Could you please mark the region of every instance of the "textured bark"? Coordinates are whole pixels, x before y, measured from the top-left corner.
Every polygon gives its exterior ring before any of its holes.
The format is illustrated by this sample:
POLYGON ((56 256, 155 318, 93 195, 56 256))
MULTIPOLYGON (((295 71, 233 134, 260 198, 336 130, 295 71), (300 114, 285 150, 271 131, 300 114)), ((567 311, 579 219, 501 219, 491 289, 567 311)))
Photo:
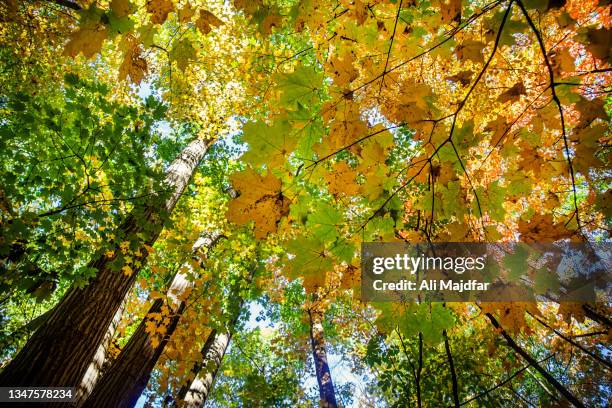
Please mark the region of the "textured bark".
POLYGON ((320 313, 315 311, 309 311, 310 325, 310 339, 317 380, 319 389, 320 399, 320 406, 323 408, 337 408, 336 396, 329 366, 328 364, 324 336, 322 322, 322 317, 320 313))
POLYGON ((232 337, 232 331, 220 332, 214 329, 209 335, 201 351, 203 358, 201 362, 196 363, 192 369, 192 372, 197 373, 195 378, 188 386, 184 386, 179 390, 178 397, 179 401, 183 402, 179 405, 183 408, 198 408, 203 407, 208 397, 219 369, 232 337))
MULTIPOLYGON (((187 274, 177 272, 164 299, 156 299, 147 314, 160 313, 164 305, 171 311, 170 322, 166 328, 166 333, 155 346, 152 341, 152 335, 146 331, 146 326, 149 319, 145 317, 122 351, 102 377, 82 406, 87 407, 133 407, 142 393, 150 378, 151 373, 169 340, 173 334, 179 322, 186 305, 184 297, 193 286, 193 281, 189 280, 187 274)), ((213 236, 200 238, 193 246, 194 252, 204 247, 209 250, 220 240, 220 233, 213 236)), ((189 268, 189 262, 183 266, 189 268)))
MULTIPOLYGON (((115 259, 104 254, 98 254, 87 264, 98 271, 95 278, 84 288, 72 287, 54 309, 52 313, 0 375, 0 386, 75 386, 79 385, 104 339, 111 324, 124 299, 137 277, 137 268, 132 268, 134 272, 130 276, 111 270, 111 262, 115 259)), ((135 212, 129 215, 116 231, 115 236, 142 243, 141 257, 133 256, 134 260, 144 263, 148 254, 143 244, 153 245, 161 231, 165 217, 173 208, 186 187, 196 167, 207 151, 210 141, 194 140, 182 151, 169 168, 166 177, 166 185, 170 191, 166 199, 150 203, 144 210, 135 212)), ((115 252, 119 252, 119 242, 115 242, 115 252)))
POLYGON ((96 351, 93 361, 90 364, 76 391, 76 400, 74 405, 80 406, 91 392, 102 374, 105 366, 108 362, 108 350, 122 317, 125 304, 124 300, 115 315, 112 322, 105 335, 102 342, 96 351))

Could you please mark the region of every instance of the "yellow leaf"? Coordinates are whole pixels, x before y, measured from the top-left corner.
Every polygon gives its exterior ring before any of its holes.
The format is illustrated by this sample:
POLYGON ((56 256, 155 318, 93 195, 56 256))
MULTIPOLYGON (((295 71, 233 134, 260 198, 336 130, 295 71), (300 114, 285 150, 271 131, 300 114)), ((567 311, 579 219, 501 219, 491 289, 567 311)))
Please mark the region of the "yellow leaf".
POLYGON ((500 325, 509 333, 516 333, 523 331, 528 334, 530 333, 530 328, 525 319, 525 313, 529 312, 533 315, 538 316, 542 316, 535 302, 483 302, 481 306, 483 313, 489 313, 498 315, 500 325))
POLYGON ((160 343, 159 338, 156 336, 152 336, 151 338, 150 336, 151 346, 154 349, 158 347, 160 343))
POLYGON ((268 172, 265 177, 257 173, 252 169, 233 174, 230 178, 235 189, 241 193, 239 197, 231 201, 228 207, 227 216, 230 221, 239 224, 244 224, 250 221, 255 221, 255 236, 258 238, 264 238, 269 233, 277 231, 277 224, 283 216, 287 214, 289 209, 289 200, 281 193, 281 181, 272 174, 268 172))
POLYGON ((95 24, 87 24, 71 34, 69 42, 65 46, 63 54, 67 56, 74 57, 81 53, 88 59, 100 52, 102 45, 108 34, 107 27, 101 23, 95 24))
POLYGON ((355 56, 350 54, 342 57, 334 56, 329 60, 329 64, 331 68, 330 72, 334 75, 334 83, 339 86, 343 87, 347 86, 358 77, 359 73, 353 65, 355 56))
POLYGON ((482 52, 481 52, 485 46, 485 44, 479 41, 473 40, 466 40, 455 48, 455 53, 458 59, 462 61, 469 60, 475 63, 480 63, 484 62, 484 58, 482 52))
POLYGON ((130 242, 128 241, 124 241, 120 243, 120 248, 122 252, 126 252, 129 248, 130 242))
POLYGON ((345 162, 334 163, 332 172, 327 172, 324 176, 327 182, 329 191, 336 196, 345 195, 356 195, 359 190, 359 185, 354 181, 358 173, 345 162))
POLYGON ((151 320, 147 320, 145 324, 145 332, 148 333, 155 333, 157 330, 157 326, 155 322, 151 320))
POLYGON ((141 52, 140 47, 133 37, 127 35, 125 42, 127 43, 126 48, 127 48, 124 54, 124 59, 119 69, 119 80, 126 80, 128 75, 133 83, 140 84, 147 71, 147 63, 145 59, 141 57, 141 52))
POLYGON ((134 272, 133 271, 129 265, 125 265, 124 267, 123 265, 122 272, 127 276, 132 276, 130 275, 134 272))
POLYGON ((440 8, 441 16, 443 22, 447 24, 453 21, 459 22, 461 19, 461 0, 449 0, 446 2, 441 3, 440 8))

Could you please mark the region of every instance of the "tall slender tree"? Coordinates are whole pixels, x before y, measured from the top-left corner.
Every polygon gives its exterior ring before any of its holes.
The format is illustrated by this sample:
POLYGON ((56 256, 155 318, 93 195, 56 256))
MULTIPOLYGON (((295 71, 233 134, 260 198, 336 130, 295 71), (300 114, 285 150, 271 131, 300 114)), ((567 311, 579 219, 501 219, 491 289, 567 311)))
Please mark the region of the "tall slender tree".
POLYGON ((320 399, 320 406, 326 408, 336 408, 338 405, 336 400, 336 396, 330 368, 328 363, 326 346, 322 322, 323 317, 321 312, 315 309, 310 309, 308 312, 310 331, 309 338, 311 346, 312 354, 319 391, 320 399))

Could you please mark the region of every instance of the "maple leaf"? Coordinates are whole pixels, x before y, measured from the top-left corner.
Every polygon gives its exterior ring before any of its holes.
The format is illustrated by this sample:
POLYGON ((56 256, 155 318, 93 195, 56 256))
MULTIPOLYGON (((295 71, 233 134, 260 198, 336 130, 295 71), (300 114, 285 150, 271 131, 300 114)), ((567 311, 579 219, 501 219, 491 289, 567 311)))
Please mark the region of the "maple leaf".
POLYGON ((230 221, 241 225, 253 220, 255 226, 255 236, 260 239, 277 230, 277 225, 281 218, 288 214, 290 201, 281 193, 281 181, 269 172, 264 177, 250 168, 244 171, 233 174, 230 178, 235 189, 240 192, 240 196, 229 203, 228 207, 227 216, 230 221))
POLYGON ((347 196, 356 195, 359 191, 359 185, 354 182, 358 173, 345 162, 338 162, 333 165, 333 172, 327 173, 324 176, 327 182, 329 191, 335 196, 349 195, 347 196))
POLYGON ((338 236, 337 226, 342 222, 342 213, 327 203, 322 202, 318 202, 312 212, 308 217, 306 227, 312 232, 314 236, 318 238, 323 242, 333 242, 338 236))
POLYGON ((358 78, 359 73, 353 64, 355 56, 350 54, 340 57, 334 55, 329 61, 329 65, 332 67, 331 72, 334 78, 334 83, 339 86, 344 87, 348 86, 351 82, 358 78))
POLYGON ((564 238, 572 237, 572 232, 566 229, 562 222, 556 223, 553 222, 553 218, 551 214, 536 214, 527 222, 521 219, 518 223, 518 231, 520 232, 522 241, 527 243, 532 242, 553 242, 564 238))
POLYGON ((480 305, 483 313, 490 313, 498 316, 500 325, 509 333, 518 333, 522 331, 528 334, 532 331, 525 318, 525 314, 528 312, 535 316, 542 316, 536 302, 484 302, 480 305))
POLYGON ((288 242, 286 245, 287 250, 292 256, 288 263, 287 276, 292 279, 300 277, 306 277, 314 275, 318 275, 318 279, 314 277, 313 281, 321 280, 321 275, 323 275, 332 268, 332 260, 323 243, 318 238, 302 236, 288 242))
POLYGON ((234 0, 233 3, 236 9, 245 11, 247 14, 252 15, 261 7, 263 6, 263 0, 234 0))
POLYGON ((146 320, 145 326, 145 330, 147 333, 154 334, 157 330, 157 324, 152 320, 146 320))
POLYGON ((473 77, 473 72, 469 70, 465 70, 451 76, 448 76, 444 79, 459 83, 463 86, 467 86, 471 81, 472 75, 473 77))
POLYGON ((147 62, 141 55, 141 51, 139 45, 132 36, 127 36, 124 40, 126 43, 126 49, 124 55, 124 59, 119 69, 119 80, 124 80, 129 76, 133 83, 140 84, 147 71, 147 62))
POLYGON ((183 38, 175 44, 169 54, 170 59, 175 62, 181 71, 185 71, 189 65, 190 61, 194 60, 196 57, 196 50, 193 45, 189 38, 183 38))
POLYGON ((189 22, 195 13, 195 9, 193 7, 190 3, 191 2, 187 2, 178 12, 178 16, 179 22, 184 23, 185 23, 189 22))
POLYGON ((280 27, 282 23, 282 16, 275 14, 271 14, 266 16, 260 25, 260 31, 265 35, 269 35, 272 33, 272 29, 276 27, 280 27))
POLYGON ((355 140, 368 134, 368 128, 362 119, 357 104, 351 103, 341 109, 328 112, 328 115, 334 115, 334 119, 330 126, 329 136, 323 139, 322 143, 315 145, 314 149, 319 155, 324 156, 330 153, 345 147, 355 141, 355 140))
POLYGON ((150 18, 152 23, 157 24, 162 24, 167 20, 168 14, 174 10, 174 6, 171 0, 148 0, 146 4, 147 13, 151 14, 150 18))
POLYGON ((276 76, 277 88, 281 94, 280 103, 288 109, 294 110, 298 110, 300 105, 307 106, 317 100, 317 96, 316 92, 322 87, 323 75, 317 72, 313 66, 298 65, 292 73, 281 73, 276 76))
POLYGON ((160 343, 160 340, 158 336, 154 335, 149 337, 151 345, 152 348, 154 349, 158 347, 160 343))
POLYGON ((266 164, 269 166, 275 167, 283 164, 287 158, 296 147, 298 139, 291 135, 291 125, 286 121, 280 120, 273 123, 269 126, 262 121, 246 123, 243 128, 243 140, 248 143, 250 148, 243 157, 244 160, 256 167, 266 164))
POLYGON ((443 23, 447 24, 453 21, 457 22, 461 22, 461 0, 449 0, 444 2, 440 1, 440 11, 443 23))
POLYGON ((63 54, 72 57, 76 57, 80 52, 88 59, 100 52, 102 45, 108 34, 108 27, 102 23, 93 24, 89 22, 87 22, 70 35, 70 39, 64 49, 63 54))
POLYGON ((562 50, 557 50, 551 54, 550 61, 555 75, 560 75, 564 72, 571 72, 575 71, 575 64, 574 59, 567 48, 560 49, 562 50))
POLYGON ((430 86, 424 83, 407 81, 402 84, 402 93, 398 96, 397 100, 391 101, 384 107, 386 115, 391 119, 397 122, 405 122, 415 127, 422 120, 430 118, 431 114, 429 105, 426 98, 431 95, 432 90, 430 86))
POLYGON ((130 276, 134 273, 133 272, 132 268, 128 265, 124 265, 122 268, 123 275, 130 276))
POLYGON ((599 29, 589 29, 587 35, 589 42, 587 46, 587 50, 596 58, 600 59, 603 61, 607 61, 609 57, 610 49, 610 45, 612 42, 612 31, 607 28, 603 28, 599 29))
POLYGON ((205 35, 211 32, 214 27, 218 27, 222 25, 223 21, 216 17, 214 14, 207 10, 201 9, 199 13, 199 18, 195 21, 196 26, 201 33, 205 35))

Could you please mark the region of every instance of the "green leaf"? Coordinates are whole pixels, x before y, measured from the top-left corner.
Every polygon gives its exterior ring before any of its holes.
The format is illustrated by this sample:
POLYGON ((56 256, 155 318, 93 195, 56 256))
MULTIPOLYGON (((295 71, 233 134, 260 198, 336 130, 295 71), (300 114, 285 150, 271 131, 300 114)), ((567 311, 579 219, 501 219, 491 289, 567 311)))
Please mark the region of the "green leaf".
POLYGON ((528 264, 529 252, 523 245, 519 244, 514 247, 514 252, 509 254, 505 255, 503 262, 504 267, 508 270, 508 280, 517 280, 523 275, 527 273, 528 269, 528 264))
POLYGON ((249 144, 249 150, 244 154, 243 159, 256 168, 265 164, 269 167, 275 167, 283 164, 295 148, 297 144, 297 140, 291 134, 292 129, 290 125, 286 120, 272 122, 270 126, 261 121, 246 123, 243 128, 243 140, 249 144))
POLYGON ((299 65, 294 72, 289 74, 279 74, 277 77, 277 89, 281 92, 280 103, 289 110, 299 110, 299 103, 306 106, 316 102, 318 99, 317 91, 322 88, 323 74, 316 72, 315 67, 299 65))
POLYGON ((330 242, 335 240, 338 235, 338 225, 341 224, 343 218, 342 213, 327 203, 321 202, 316 205, 313 213, 308 216, 308 220, 305 226, 318 238, 324 242, 330 242))
POLYGON ((288 276, 294 278, 302 277, 314 273, 319 273, 326 272, 332 268, 332 261, 326 253, 324 245, 320 240, 313 238, 299 237, 287 243, 286 249, 288 253, 292 255, 288 263, 289 268, 288 272, 288 276))

